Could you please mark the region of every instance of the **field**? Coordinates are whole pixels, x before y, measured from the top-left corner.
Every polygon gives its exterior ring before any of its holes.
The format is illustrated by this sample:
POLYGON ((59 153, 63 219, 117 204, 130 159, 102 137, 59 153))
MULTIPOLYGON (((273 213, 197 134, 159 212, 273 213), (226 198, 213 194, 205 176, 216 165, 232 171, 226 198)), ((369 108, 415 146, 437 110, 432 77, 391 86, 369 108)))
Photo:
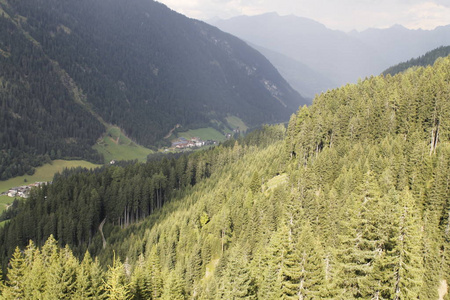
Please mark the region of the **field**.
POLYGON ((246 131, 248 128, 244 122, 239 118, 234 116, 229 116, 231 117, 227 117, 226 120, 229 126, 230 126, 234 129, 239 128, 241 132, 246 131))
POLYGON ((7 196, 0 196, 0 213, 4 211, 6 209, 7 205, 9 205, 12 201, 14 199, 7 196))
POLYGON ((222 142, 220 141, 225 141, 226 137, 218 131, 211 127, 207 127, 209 128, 203 128, 192 130, 190 130, 186 132, 180 132, 178 133, 178 137, 183 137, 187 139, 190 139, 194 137, 197 137, 203 140, 212 140, 222 142))
MULTIPOLYGON (((36 172, 32 176, 26 175, 17 177, 4 181, 0 181, 0 193, 6 192, 11 188, 24 185, 29 184, 36 182, 40 182, 51 181, 55 173, 60 172, 65 168, 69 168, 82 167, 91 169, 101 166, 85 161, 75 161, 55 160, 51 164, 47 164, 43 166, 36 168, 36 172)), ((12 202, 13 198, 6 196, 0 196, 0 212, 2 212, 6 206, 5 205, 12 202)))
POLYGON ((93 148, 103 155, 105 159, 105 163, 108 163, 112 160, 133 160, 137 159, 138 161, 145 162, 149 154, 153 153, 153 151, 137 144, 132 141, 127 137, 123 133, 118 127, 110 127, 107 132, 104 136, 93 148))

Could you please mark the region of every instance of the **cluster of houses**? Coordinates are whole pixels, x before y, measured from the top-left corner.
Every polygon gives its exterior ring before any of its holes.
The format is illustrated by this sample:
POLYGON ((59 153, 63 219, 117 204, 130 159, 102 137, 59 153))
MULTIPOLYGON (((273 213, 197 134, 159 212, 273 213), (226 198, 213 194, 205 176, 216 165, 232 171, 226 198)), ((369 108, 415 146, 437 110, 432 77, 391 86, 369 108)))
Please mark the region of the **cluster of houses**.
POLYGON ((225 134, 226 138, 226 139, 230 139, 234 137, 233 136, 237 134, 238 135, 242 134, 241 133, 240 129, 239 128, 238 126, 237 128, 233 130, 233 133, 229 133, 225 134))
POLYGON ((6 196, 13 197, 17 197, 28 198, 29 194, 30 191, 32 187, 38 187, 46 183, 42 182, 35 182, 35 183, 27 185, 16 187, 9 189, 7 193, 4 193, 8 195, 6 196))
POLYGON ((188 140, 188 139, 182 137, 175 140, 172 143, 172 148, 179 149, 183 149, 199 147, 216 144, 218 142, 210 140, 204 141, 199 138, 195 137, 188 140))

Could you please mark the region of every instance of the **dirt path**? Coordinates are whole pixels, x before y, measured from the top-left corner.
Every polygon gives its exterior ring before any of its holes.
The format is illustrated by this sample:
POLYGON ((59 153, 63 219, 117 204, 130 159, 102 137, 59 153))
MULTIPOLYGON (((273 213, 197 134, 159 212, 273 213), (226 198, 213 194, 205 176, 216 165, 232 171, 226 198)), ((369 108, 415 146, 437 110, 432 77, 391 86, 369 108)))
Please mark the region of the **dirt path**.
POLYGON ((106 221, 106 216, 104 220, 103 220, 99 226, 99 230, 101 234, 103 243, 103 249, 107 248, 106 247, 106 240, 103 233, 103 229, 102 231, 104 225, 106 221))
POLYGON ((441 283, 438 291, 439 295, 439 300, 443 300, 445 296, 448 292, 448 285, 446 280, 441 280, 441 282, 439 283, 441 283))
POLYGON ((172 135, 173 131, 182 126, 179 124, 178 124, 173 128, 169 131, 169 133, 163 138, 166 139, 167 139, 172 135))

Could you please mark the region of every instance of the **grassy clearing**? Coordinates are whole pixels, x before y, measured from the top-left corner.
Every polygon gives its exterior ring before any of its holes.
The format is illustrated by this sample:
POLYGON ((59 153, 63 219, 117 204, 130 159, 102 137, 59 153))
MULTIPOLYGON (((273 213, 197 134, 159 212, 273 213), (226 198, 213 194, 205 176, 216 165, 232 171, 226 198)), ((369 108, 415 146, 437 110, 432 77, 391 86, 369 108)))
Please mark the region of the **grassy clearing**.
POLYGON ((6 209, 7 205, 8 205, 15 199, 7 196, 0 196, 0 213, 1 213, 6 209))
POLYGON ((229 116, 231 117, 227 117, 226 120, 229 126, 230 126, 234 129, 239 128, 241 132, 244 131, 246 131, 248 128, 248 126, 239 118, 235 116, 229 116))
POLYGON ((281 185, 285 184, 288 180, 288 175, 286 174, 282 174, 272 178, 264 185, 264 189, 266 193, 266 194, 271 190, 272 190, 281 185))
POLYGON ((104 155, 106 164, 112 160, 133 160, 137 159, 138 161, 145 162, 149 154, 153 153, 153 151, 137 144, 132 141, 117 127, 110 127, 104 136, 93 148, 100 153, 104 155))
POLYGON ((0 228, 2 228, 6 223, 7 222, 9 221, 7 220, 5 221, 0 222, 0 228))
POLYGON ((43 166, 36 168, 36 172, 32 176, 26 175, 17 177, 4 181, 0 181, 0 193, 4 192, 9 190, 10 188, 41 181, 43 182, 52 180, 55 173, 60 172, 66 168, 72 168, 81 167, 91 169, 101 166, 86 161, 82 161, 78 160, 74 161, 59 160, 55 160, 51 164, 47 164, 43 166))
POLYGON ((207 127, 209 128, 203 128, 192 130, 190 130, 186 132, 180 132, 178 133, 178 137, 183 137, 187 139, 190 139, 194 137, 197 137, 203 140, 212 140, 222 142, 220 141, 225 141, 226 137, 221 133, 215 129, 211 127, 207 127))
POLYGON ((206 279, 210 277, 214 274, 216 267, 219 261, 219 259, 212 259, 211 262, 206 265, 206 270, 204 278, 206 279))

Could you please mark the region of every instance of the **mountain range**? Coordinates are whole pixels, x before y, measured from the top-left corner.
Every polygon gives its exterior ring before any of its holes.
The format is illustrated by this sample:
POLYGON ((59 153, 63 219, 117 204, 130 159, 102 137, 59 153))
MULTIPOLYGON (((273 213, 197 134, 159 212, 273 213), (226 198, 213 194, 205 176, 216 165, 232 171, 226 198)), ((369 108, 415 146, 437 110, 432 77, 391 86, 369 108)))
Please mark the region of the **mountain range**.
POLYGON ((212 24, 223 30, 239 37, 253 45, 259 46, 258 50, 269 58, 287 80, 301 93, 311 98, 317 93, 349 83, 354 82, 367 76, 377 75, 387 68, 400 62, 415 57, 440 46, 450 44, 450 26, 439 27, 434 30, 410 30, 398 25, 385 29, 370 29, 360 32, 354 31, 347 33, 337 30, 331 30, 320 23, 310 19, 291 15, 287 16, 279 16, 276 12, 255 16, 240 16, 225 20, 215 20, 212 24), (300 84, 292 77, 292 73, 301 74, 309 74, 311 69, 315 71, 316 75, 308 76, 300 84), (278 60, 279 54, 275 59, 272 52, 277 52, 285 57, 283 61, 278 60), (312 91, 303 86, 315 87, 312 91), (290 58, 290 63, 285 62, 290 58))
POLYGON ((132 140, 147 147, 157 145, 175 125, 180 124, 185 129, 205 127, 215 125, 227 126, 226 117, 237 116, 249 127, 267 123, 286 121, 299 105, 307 103, 282 77, 266 58, 242 41, 203 22, 187 18, 154 1, 86 0, 76 1, 38 0, 0 1, 0 75, 1 81, 0 92, 2 105, 0 143, 3 148, 0 175, 2 179, 32 171, 33 167, 48 158, 82 158, 98 161, 102 160, 91 147, 110 124, 120 127, 132 140))

